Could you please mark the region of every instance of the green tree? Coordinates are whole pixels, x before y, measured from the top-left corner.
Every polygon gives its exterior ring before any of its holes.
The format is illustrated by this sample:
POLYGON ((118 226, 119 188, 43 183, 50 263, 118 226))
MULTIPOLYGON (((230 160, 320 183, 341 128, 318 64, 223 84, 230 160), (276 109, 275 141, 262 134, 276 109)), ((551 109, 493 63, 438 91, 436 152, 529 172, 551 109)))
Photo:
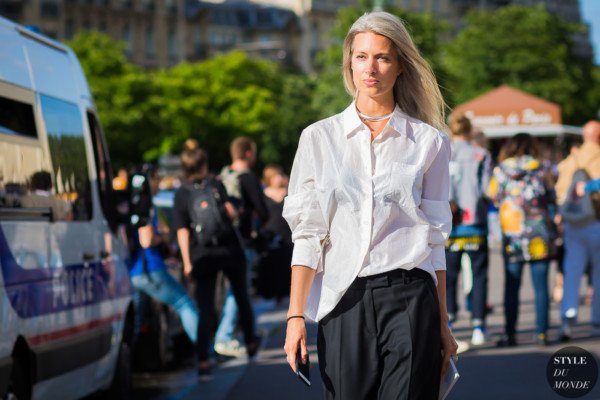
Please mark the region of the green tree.
POLYGON ((156 114, 148 100, 156 89, 150 74, 128 62, 124 53, 124 44, 114 41, 106 35, 98 32, 83 32, 77 34, 68 44, 76 53, 86 75, 107 140, 113 162, 120 166, 131 166, 144 160, 144 154, 155 139, 159 121, 156 114))
POLYGON ((260 160, 264 163, 279 163, 287 167, 291 164, 301 130, 317 118, 310 102, 315 81, 309 77, 282 73, 275 63, 252 58, 241 52, 234 52, 197 63, 182 63, 174 67, 153 71, 145 71, 127 62, 123 52, 123 45, 113 41, 106 35, 91 32, 77 35, 69 44, 77 54, 88 79, 104 129, 114 163, 119 166, 130 166, 145 160, 154 160, 163 154, 179 152, 182 142, 188 138, 196 138, 209 153, 211 166, 215 169, 229 162, 229 142, 242 134, 251 137, 258 143, 260 160))
MULTIPOLYGON (((361 0, 358 5, 341 9, 337 14, 336 23, 329 34, 332 45, 317 55, 317 64, 319 71, 313 102, 313 108, 319 111, 319 117, 325 117, 340 112, 349 104, 351 98, 345 91, 342 78, 342 43, 353 22, 366 12, 373 10, 374 0, 361 0)), ((432 15, 427 13, 412 13, 398 8, 385 6, 385 10, 401 18, 404 22, 415 44, 421 53, 430 63, 435 71, 442 88, 444 88, 446 74, 440 61, 440 37, 449 30, 449 24, 436 18, 432 15)), ((447 98, 448 93, 443 92, 447 98)))
POLYGON ((209 152, 212 166, 216 168, 229 160, 228 150, 230 141, 237 136, 244 135, 251 137, 260 144, 262 136, 273 128, 277 110, 276 90, 281 86, 275 65, 266 61, 248 58, 243 52, 235 52, 213 58, 204 62, 192 64, 184 63, 172 68, 160 71, 154 78, 159 89, 158 93, 150 100, 158 110, 162 124, 159 145, 150 149, 146 154, 152 158, 165 153, 179 151, 181 143, 187 138, 193 137, 199 140, 202 146, 209 152))
POLYGON ((445 65, 451 76, 450 88, 454 93, 458 102, 463 102, 502 84, 507 84, 557 103, 561 105, 565 122, 578 123, 590 117, 591 107, 586 101, 586 92, 590 89, 592 61, 576 57, 573 52, 572 34, 581 27, 563 21, 560 17, 550 13, 541 5, 530 7, 513 5, 486 12, 474 11, 465 18, 466 26, 446 48, 445 65))
POLYGON ((261 135, 261 160, 267 163, 277 163, 282 165, 285 169, 290 170, 297 147, 299 137, 303 129, 319 119, 319 114, 312 106, 311 102, 315 87, 316 81, 312 76, 287 74, 282 77, 281 87, 277 94, 277 102, 278 106, 274 127, 261 135))

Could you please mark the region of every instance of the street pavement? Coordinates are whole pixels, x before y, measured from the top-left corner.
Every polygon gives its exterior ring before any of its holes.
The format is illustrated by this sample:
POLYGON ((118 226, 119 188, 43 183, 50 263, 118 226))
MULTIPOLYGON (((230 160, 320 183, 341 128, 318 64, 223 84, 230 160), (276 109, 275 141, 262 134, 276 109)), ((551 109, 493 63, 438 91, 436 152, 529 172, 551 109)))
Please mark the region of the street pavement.
MULTIPOLYGON (((580 320, 574 330, 573 339, 567 344, 558 342, 559 310, 557 303, 551 306, 551 328, 549 332, 550 346, 543 347, 536 345, 534 336, 535 314, 531 281, 528 267, 524 272, 521 292, 521 303, 518 330, 518 346, 511 348, 496 348, 495 343, 502 335, 504 322, 502 301, 504 284, 502 260, 496 249, 491 256, 489 280, 489 304, 493 306, 493 311, 488 317, 488 342, 482 346, 474 347, 460 355, 457 365, 461 376, 447 400, 512 400, 563 399, 552 390, 546 378, 546 367, 554 352, 567 346, 578 346, 594 354, 596 360, 600 363, 600 338, 590 338, 590 308, 586 304, 580 307, 580 320)), ((311 371, 312 387, 306 387, 292 372, 287 365, 283 348, 285 333, 286 304, 277 305, 273 302, 261 301, 255 303, 259 328, 265 334, 262 349, 254 360, 239 359, 220 363, 215 370, 215 379, 207 383, 198 383, 192 364, 157 374, 136 374, 134 380, 136 398, 152 399, 257 400, 311 400, 323 399, 316 349, 316 324, 307 324, 309 349, 312 366, 311 371)), ((455 336, 462 340, 470 340, 469 315, 463 308, 454 327, 455 336)), ((580 398, 600 400, 600 382, 589 394, 580 398)), ((550 288, 554 285, 556 268, 553 264, 549 280, 550 288)), ((582 282, 582 295, 587 285, 582 282)))

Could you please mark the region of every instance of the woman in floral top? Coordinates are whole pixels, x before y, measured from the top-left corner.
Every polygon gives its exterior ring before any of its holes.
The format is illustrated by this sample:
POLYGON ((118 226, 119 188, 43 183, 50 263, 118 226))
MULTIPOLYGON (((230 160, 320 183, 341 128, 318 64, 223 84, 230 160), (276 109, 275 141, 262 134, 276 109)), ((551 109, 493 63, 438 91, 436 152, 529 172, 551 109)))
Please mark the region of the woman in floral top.
POLYGON ((554 209, 554 197, 551 171, 546 168, 538 158, 537 143, 530 134, 520 133, 511 138, 502 148, 499 158, 499 164, 494 170, 493 177, 490 183, 488 194, 498 207, 503 240, 503 253, 505 264, 505 291, 504 296, 506 337, 498 342, 498 346, 516 346, 516 325, 518 317, 519 298, 522 270, 525 263, 530 263, 535 296, 537 342, 541 345, 547 344, 549 298, 548 291, 548 276, 549 260, 554 254, 555 228, 552 221, 554 209))

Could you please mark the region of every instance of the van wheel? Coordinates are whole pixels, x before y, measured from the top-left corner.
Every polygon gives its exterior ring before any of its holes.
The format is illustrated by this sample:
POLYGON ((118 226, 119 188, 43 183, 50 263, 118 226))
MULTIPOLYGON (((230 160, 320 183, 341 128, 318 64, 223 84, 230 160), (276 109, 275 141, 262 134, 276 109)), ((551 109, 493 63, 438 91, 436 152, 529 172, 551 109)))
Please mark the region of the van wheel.
POLYGON ((131 399, 132 395, 132 373, 131 352, 129 344, 122 340, 119 349, 118 357, 112 383, 107 395, 106 399, 131 399))
POLYGON ((147 332, 139 335, 135 345, 135 351, 136 369, 146 371, 156 371, 164 369, 167 365, 172 357, 171 350, 171 345, 169 333, 169 323, 167 314, 168 310, 160 303, 154 300, 150 303, 147 323, 149 328, 147 332))
POLYGON ((30 377, 28 371, 27 364, 21 360, 17 358, 13 366, 9 380, 7 393, 3 398, 7 400, 27 400, 31 399, 31 390, 30 377))

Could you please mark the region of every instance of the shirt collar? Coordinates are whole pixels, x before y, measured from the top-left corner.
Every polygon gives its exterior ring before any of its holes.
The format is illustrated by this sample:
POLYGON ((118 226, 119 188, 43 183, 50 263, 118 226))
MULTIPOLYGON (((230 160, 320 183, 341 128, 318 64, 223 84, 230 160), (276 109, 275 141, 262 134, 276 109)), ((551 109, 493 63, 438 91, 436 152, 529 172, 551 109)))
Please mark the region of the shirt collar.
POLYGON ((362 126, 362 122, 358 115, 356 110, 355 101, 351 101, 353 102, 344 110, 342 114, 343 122, 343 129, 344 133, 347 137, 349 136, 362 126))
MULTIPOLYGON (((348 137, 364 124, 358 115, 355 104, 355 100, 342 112, 343 122, 343 128, 344 134, 348 137)), ((400 107, 396 104, 393 114, 388 123, 388 127, 393 129, 397 134, 402 135, 403 132, 406 132, 406 128, 407 120, 404 114, 400 109, 400 107)))

